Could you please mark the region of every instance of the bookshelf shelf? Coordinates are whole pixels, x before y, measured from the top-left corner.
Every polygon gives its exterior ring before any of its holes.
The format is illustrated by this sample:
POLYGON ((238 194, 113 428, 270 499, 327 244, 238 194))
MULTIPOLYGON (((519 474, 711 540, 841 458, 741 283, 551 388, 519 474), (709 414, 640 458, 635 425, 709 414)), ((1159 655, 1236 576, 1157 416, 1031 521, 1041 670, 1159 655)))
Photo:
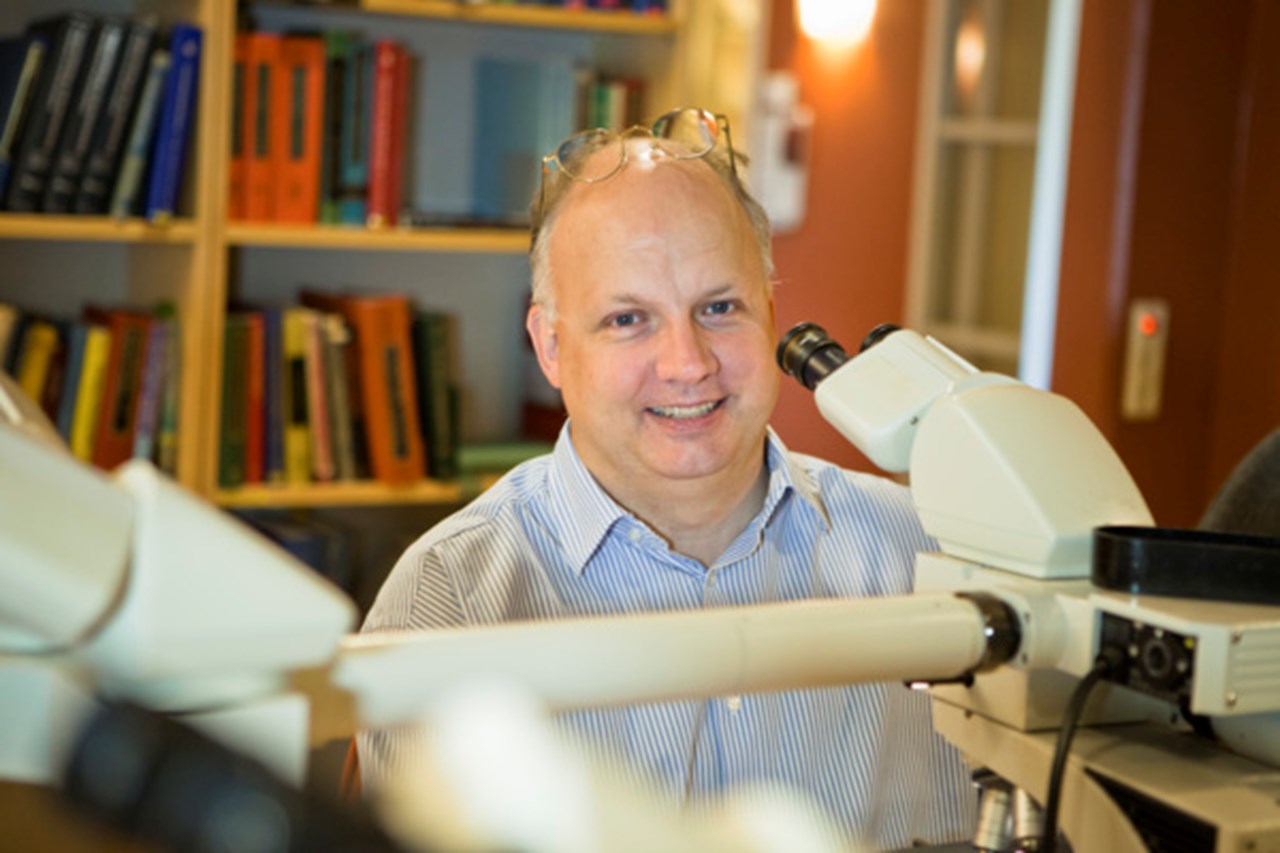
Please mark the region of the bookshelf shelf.
POLYGON ((79 241, 127 243, 155 243, 178 244, 193 243, 196 238, 196 226, 190 220, 180 220, 164 226, 153 225, 141 219, 118 220, 107 217, 61 216, 42 214, 32 215, 16 214, 0 214, 0 239, 16 240, 79 241))
POLYGON ((675 35, 678 26, 674 15, 669 13, 648 15, 622 11, 569 10, 491 3, 468 4, 443 0, 360 0, 359 7, 362 11, 379 14, 434 18, 488 25, 496 25, 619 34, 650 35, 675 35))
POLYGON ((227 242, 232 246, 385 251, 504 253, 523 253, 528 251, 529 235, 527 230, 516 228, 436 228, 372 230, 355 227, 320 226, 316 225, 282 226, 263 224, 232 224, 227 227, 227 242))
POLYGON ((225 508, 250 509, 281 507, 309 508, 376 505, 454 503, 471 494, 457 481, 424 480, 401 486, 366 480, 279 486, 258 485, 217 491, 214 502, 225 508))

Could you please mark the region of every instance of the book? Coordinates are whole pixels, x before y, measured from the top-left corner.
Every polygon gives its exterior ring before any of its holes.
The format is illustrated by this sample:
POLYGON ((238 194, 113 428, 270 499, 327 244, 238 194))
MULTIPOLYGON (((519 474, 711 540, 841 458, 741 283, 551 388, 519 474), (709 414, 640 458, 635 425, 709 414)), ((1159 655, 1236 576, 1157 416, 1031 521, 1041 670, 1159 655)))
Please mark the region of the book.
POLYGON ((60 345, 60 337, 57 327, 50 321, 33 317, 26 325, 20 342, 13 374, 23 392, 33 401, 38 402, 42 400, 54 355, 60 345))
POLYGON ((575 75, 569 60, 513 60, 484 58, 477 61, 475 107, 475 152, 472 175, 473 213, 482 220, 514 224, 529 224, 528 204, 537 187, 541 157, 574 131, 575 75))
POLYGON ((349 373, 349 358, 348 353, 351 343, 351 336, 344 318, 339 314, 325 313, 320 315, 320 322, 324 333, 325 351, 324 365, 328 396, 329 430, 334 459, 335 479, 350 480, 357 477, 357 462, 349 373))
POLYGON ((324 33, 326 72, 323 139, 321 154, 322 158, 320 178, 319 221, 328 224, 336 224, 339 220, 338 209, 341 159, 340 152, 344 123, 343 108, 346 67, 349 60, 350 45, 354 36, 346 31, 330 30, 324 33))
POLYGON ((4 196, 17 143, 30 108, 31 98, 46 52, 45 42, 33 36, 18 36, 0 39, 0 200, 4 196))
POLYGON ((89 325, 82 322, 74 322, 69 325, 66 336, 64 368, 61 380, 62 385, 59 395, 58 406, 54 421, 60 435, 66 443, 70 445, 78 391, 80 384, 89 325))
POLYGON ((6 208, 13 211, 34 212, 40 209, 59 140, 69 112, 94 28, 94 18, 84 13, 74 12, 35 22, 28 27, 28 32, 46 42, 49 47, 31 101, 31 113, 25 125, 11 169, 6 197, 6 208))
POLYGON ((278 141, 275 189, 275 219, 282 222, 299 223, 315 223, 319 217, 321 150, 323 142, 325 78, 325 43, 319 36, 284 36, 280 44, 280 75, 286 83, 286 99, 278 115, 285 120, 278 141))
POLYGON ((291 307, 284 310, 282 325, 282 352, 285 365, 283 394, 283 441, 285 481, 292 484, 307 483, 311 478, 311 460, 309 410, 307 394, 307 370, 308 324, 312 313, 305 308, 291 307))
POLYGON ((94 456, 96 429, 103 398, 107 367, 111 348, 111 334, 105 327, 97 324, 87 324, 86 329, 86 341, 75 399, 69 444, 74 455, 85 462, 92 462, 94 456))
POLYGON ((456 397, 450 328, 452 318, 441 312, 419 312, 414 316, 412 334, 419 393, 418 400, 420 420, 424 434, 427 474, 433 478, 448 479, 457 476, 456 397))
POLYGON ((179 446, 178 433, 181 397, 182 338, 180 320, 172 303, 163 303, 155 309, 155 320, 166 323, 168 329, 165 356, 164 379, 156 437, 155 462, 158 469, 167 474, 174 475, 177 471, 177 458, 179 446))
POLYGON ((0 369, 11 372, 9 355, 13 349, 18 336, 22 311, 14 305, 0 302, 0 369))
POLYGON ((137 311, 89 306, 84 313, 88 319, 105 327, 111 338, 94 440, 92 462, 102 469, 112 469, 131 457, 139 396, 141 392, 142 375, 149 335, 150 315, 137 311))
POLYGON ((203 35, 201 28, 180 22, 171 31, 169 50, 173 62, 166 80, 157 122, 145 212, 148 221, 163 225, 176 215, 197 99, 203 35))
POLYGON ((324 310, 342 314, 351 329, 356 357, 359 392, 362 399, 360 408, 372 477, 387 483, 415 482, 424 476, 424 451, 418 413, 416 382, 410 336, 411 311, 408 299, 402 295, 367 296, 335 295, 303 290, 302 302, 324 310))
POLYGON ((306 377, 309 431, 313 479, 319 482, 328 482, 335 478, 335 468, 330 433, 330 407, 325 370, 325 334, 318 312, 308 311, 306 315, 305 331, 306 337, 306 377))
POLYGON ((264 454, 264 480, 273 483, 283 482, 285 477, 284 448, 285 375, 286 365, 283 353, 283 311, 271 306, 263 311, 264 324, 263 369, 264 454))
POLYGON ((342 130, 339 147, 338 196, 338 219, 341 224, 365 225, 367 217, 367 196, 369 185, 369 158, 370 128, 372 118, 373 50, 371 45, 359 39, 349 41, 343 81, 342 130))
POLYGON ((237 41, 245 61, 245 83, 240 113, 243 160, 244 205, 242 217, 250 221, 268 221, 274 218, 275 193, 274 189, 275 171, 273 162, 272 113, 282 107, 275 101, 278 84, 275 79, 279 56, 281 37, 276 33, 250 32, 237 35, 237 41))
POLYGON ((138 213, 143 180, 154 136, 161 95, 172 61, 168 50, 155 50, 151 55, 138 104, 130 123, 126 144, 113 186, 109 208, 110 214, 116 219, 123 219, 138 213))
POLYGON ((220 488, 229 489, 241 486, 245 481, 245 449, 247 362, 247 323, 245 314, 235 312, 227 314, 224 323, 223 368, 222 378, 218 467, 218 483, 220 488))
POLYGON ((138 402, 133 444, 131 458, 153 460, 155 456, 156 437, 160 418, 160 412, 165 384, 165 373, 170 343, 170 330, 173 324, 172 317, 155 316, 149 325, 146 358, 143 370, 141 390, 138 402))
POLYGON ((392 166, 393 150, 400 147, 393 142, 396 132, 403 132, 403 117, 396 114, 404 108, 397 104, 397 81, 400 50, 393 40, 380 38, 373 43, 373 74, 372 107, 369 134, 368 185, 366 224, 373 229, 394 225, 399 193, 392 190, 396 175, 392 166))
POLYGON ((246 137, 245 113, 248 81, 249 36, 248 32, 237 32, 234 37, 232 66, 230 130, 228 169, 228 197, 227 216, 232 222, 246 219, 247 201, 247 191, 245 177, 248 141, 246 137))
POLYGON ((110 15, 97 21, 77 87, 52 163, 42 202, 42 211, 62 215, 72 211, 83 171, 86 164, 97 123, 116 75, 126 34, 126 20, 110 15))
POLYGON ((142 93, 156 33, 155 17, 143 16, 129 21, 117 71, 89 145, 88 155, 72 208, 78 214, 102 214, 108 211, 113 185, 128 139, 129 126, 142 93))
POLYGON ((265 477, 265 317, 260 311, 245 312, 245 368, 244 483, 262 483, 265 477))

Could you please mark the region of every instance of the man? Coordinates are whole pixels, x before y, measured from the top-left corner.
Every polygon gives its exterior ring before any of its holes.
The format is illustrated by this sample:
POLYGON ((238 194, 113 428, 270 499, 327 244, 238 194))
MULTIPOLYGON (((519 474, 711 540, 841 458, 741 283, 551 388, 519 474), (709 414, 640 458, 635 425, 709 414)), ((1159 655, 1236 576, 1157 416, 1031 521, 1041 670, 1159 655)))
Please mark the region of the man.
MULTIPOLYGON (((549 161, 534 213, 533 298, 526 325, 547 379, 561 391, 570 419, 552 454, 520 465, 480 499, 427 533, 399 560, 371 612, 365 630, 440 628, 523 620, 742 605, 810 598, 908 593, 914 553, 934 547, 921 530, 905 490, 881 478, 855 474, 786 450, 767 425, 779 389, 767 221, 738 179, 726 122, 701 111, 681 111, 658 121, 655 136, 590 134, 567 141, 549 161)), ((636 776, 655 786, 674 803, 700 802, 740 785, 777 782, 809 795, 852 835, 886 846, 957 839, 971 823, 975 805, 963 762, 931 729, 927 699, 898 685, 865 685, 567 714, 563 723, 603 749, 627 755, 636 776)), ((393 734, 380 733, 361 740, 361 767, 374 781, 397 753, 393 734)))

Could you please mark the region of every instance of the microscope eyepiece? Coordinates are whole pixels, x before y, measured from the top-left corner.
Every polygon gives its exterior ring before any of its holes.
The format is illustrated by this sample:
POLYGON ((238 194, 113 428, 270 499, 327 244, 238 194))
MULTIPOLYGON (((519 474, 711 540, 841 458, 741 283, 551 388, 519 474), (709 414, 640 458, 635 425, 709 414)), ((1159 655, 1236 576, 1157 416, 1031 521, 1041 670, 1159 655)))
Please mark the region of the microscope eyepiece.
POLYGON ((879 343, 891 334, 900 330, 898 325, 891 323, 882 323, 871 330, 866 336, 860 345, 859 352, 864 352, 879 343))
POLYGON ((785 373, 796 379, 812 391, 826 377, 845 363, 848 357, 843 348, 818 325, 810 322, 803 322, 790 329, 779 342, 776 353, 778 364, 785 373))

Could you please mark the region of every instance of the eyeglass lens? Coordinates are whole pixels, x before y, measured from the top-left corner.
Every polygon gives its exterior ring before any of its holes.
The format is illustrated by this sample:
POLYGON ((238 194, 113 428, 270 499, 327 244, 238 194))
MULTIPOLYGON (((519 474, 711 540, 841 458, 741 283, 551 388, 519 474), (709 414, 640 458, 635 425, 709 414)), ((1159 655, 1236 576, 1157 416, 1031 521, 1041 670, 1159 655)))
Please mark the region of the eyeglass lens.
MULTIPOLYGON (((555 158, 562 170, 573 179, 586 182, 599 181, 612 175, 621 167, 625 158, 625 140, 633 133, 629 131, 617 134, 601 129, 594 129, 577 134, 562 142, 555 152, 555 158), (594 152, 606 147, 615 153, 609 155, 591 156, 594 152)), ((716 117, 704 110, 690 108, 670 112, 659 118, 649 131, 659 148, 669 155, 679 159, 689 159, 705 156, 715 145, 719 136, 719 126, 716 117), (662 141, 670 141, 673 145, 663 145, 662 141)))

